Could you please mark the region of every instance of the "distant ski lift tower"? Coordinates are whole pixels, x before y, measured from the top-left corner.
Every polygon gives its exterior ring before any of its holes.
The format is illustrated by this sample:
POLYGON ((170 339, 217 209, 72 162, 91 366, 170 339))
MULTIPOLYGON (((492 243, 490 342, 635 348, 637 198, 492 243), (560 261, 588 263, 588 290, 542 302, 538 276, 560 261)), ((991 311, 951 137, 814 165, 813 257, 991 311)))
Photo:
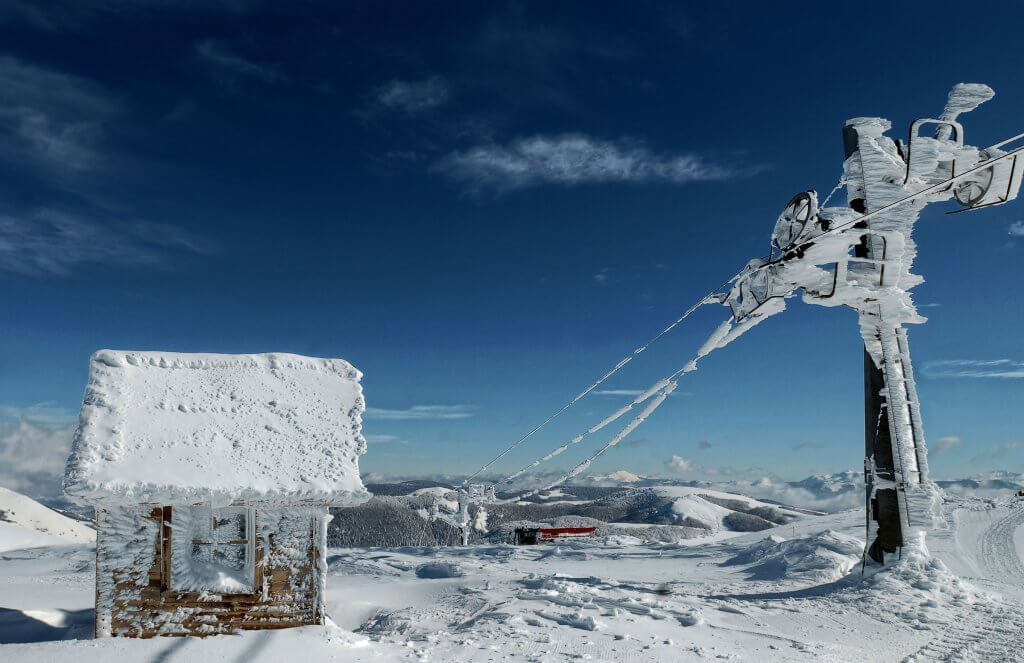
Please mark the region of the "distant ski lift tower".
POLYGON ((908 292, 924 280, 910 271, 917 250, 911 233, 922 209, 929 203, 955 199, 967 211, 1008 202, 1018 196, 1024 170, 1023 133, 984 149, 964 144, 964 131, 957 118, 995 96, 985 84, 956 84, 940 117, 920 119, 912 124, 907 142, 885 136, 892 124, 883 118, 855 118, 847 121, 842 133, 845 155, 843 180, 848 192, 848 206, 819 209, 815 191, 800 192, 786 205, 775 226, 769 260, 753 259, 720 299, 731 308, 736 323, 749 323, 784 311, 784 300, 802 288, 804 302, 827 306, 845 305, 857 310, 864 347, 865 431, 865 470, 868 540, 867 555, 879 562, 902 547, 911 527, 926 527, 933 513, 924 432, 905 325, 923 323, 908 292))

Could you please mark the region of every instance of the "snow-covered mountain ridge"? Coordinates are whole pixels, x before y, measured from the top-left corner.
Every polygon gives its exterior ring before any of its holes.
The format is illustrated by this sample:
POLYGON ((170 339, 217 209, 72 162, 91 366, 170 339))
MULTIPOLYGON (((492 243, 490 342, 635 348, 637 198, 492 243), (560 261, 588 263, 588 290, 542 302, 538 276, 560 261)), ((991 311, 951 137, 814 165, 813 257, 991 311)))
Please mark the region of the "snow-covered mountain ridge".
MULTIPOLYGON (((483 505, 486 516, 481 515, 480 505, 473 505, 469 511, 477 526, 470 541, 511 542, 514 528, 548 526, 595 526, 597 536, 625 535, 670 542, 769 529, 802 518, 804 512, 734 494, 702 487, 660 485, 656 486, 623 488, 565 487, 533 496, 528 500, 483 505)), ((341 547, 396 545, 448 545, 458 541, 458 533, 449 523, 459 506, 454 489, 442 487, 418 488, 405 495, 396 495, 393 487, 386 487, 382 495, 361 506, 334 510, 329 530, 330 545, 341 547)))
POLYGON ((55 545, 77 543, 92 543, 95 539, 95 531, 87 523, 69 518, 30 498, 0 486, 0 551, 34 546, 55 545))

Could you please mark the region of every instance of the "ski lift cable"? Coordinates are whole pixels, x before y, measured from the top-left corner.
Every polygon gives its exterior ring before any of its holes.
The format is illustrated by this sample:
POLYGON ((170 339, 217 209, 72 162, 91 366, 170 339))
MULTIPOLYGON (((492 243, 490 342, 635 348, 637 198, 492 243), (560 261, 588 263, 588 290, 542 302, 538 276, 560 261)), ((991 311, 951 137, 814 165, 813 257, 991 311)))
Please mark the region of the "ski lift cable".
MULTIPOLYGON (((845 174, 839 176, 836 184, 824 199, 823 201, 818 204, 818 209, 824 209, 835 193, 847 184, 845 174)), ((766 262, 770 262, 774 259, 775 249, 776 248, 774 244, 770 244, 770 249, 768 255, 765 259, 766 262)))
POLYGON ((845 175, 841 175, 837 182, 835 186, 831 191, 819 205, 819 209, 823 209, 831 199, 835 193, 841 189, 846 184, 845 175))
POLYGON ((589 457, 575 466, 556 480, 548 484, 507 500, 499 500, 498 503, 515 503, 556 487, 575 477, 586 469, 599 457, 612 447, 616 445, 647 419, 664 401, 676 388, 678 382, 670 381, 657 391, 655 396, 636 417, 632 420, 589 457))
MULTIPOLYGON (((535 434, 606 380, 614 375, 649 346, 681 323, 699 307, 716 299, 719 288, 715 288, 687 310, 678 318, 630 355, 622 359, 599 379, 568 402, 533 429, 512 444, 463 481, 464 486, 535 434)), ((843 223, 836 225, 818 237, 836 234, 841 231, 919 197, 938 191, 945 187, 960 181, 977 172, 989 168, 996 163, 1024 152, 1024 146, 985 161, 955 176, 926 187, 914 193, 843 223)), ((845 183, 841 177, 836 186, 826 198, 826 202, 845 183)), ((722 284, 726 285, 742 274, 742 270, 722 284)), ((530 469, 536 465, 532 465, 523 469, 530 469)), ((620 412, 625 414, 626 408, 620 412)), ((522 472, 514 475, 519 476, 522 472)))
MULTIPOLYGON (((715 300, 720 289, 728 285, 743 272, 737 272, 708 293, 689 308, 685 312, 629 355, 621 360, 597 380, 532 429, 470 475, 462 483, 463 487, 545 427, 577 402, 618 372, 646 349, 680 324, 698 308, 703 305, 715 300)), ((588 434, 596 431, 628 411, 632 406, 644 402, 645 398, 625 407, 601 424, 575 437, 569 442, 555 449, 519 470, 497 482, 497 485, 507 483, 546 461, 558 455, 579 442, 588 434)), ((825 199, 823 204, 828 202, 839 189, 846 184, 845 177, 841 175, 835 186, 825 199)), ((767 259, 772 259, 770 254, 767 259)))
MULTIPOLYGON (((678 318, 620 362, 599 379, 532 430, 511 445, 474 473, 464 480, 465 485, 524 442, 598 386, 620 370, 637 355, 681 323, 699 307, 716 299, 716 295, 721 288, 728 285, 743 272, 739 272, 725 281, 688 309, 678 318)), ((636 406, 652 397, 660 389, 683 372, 685 367, 671 376, 660 381, 639 396, 631 403, 624 406, 598 424, 531 462, 518 470, 496 482, 496 486, 507 484, 543 463, 563 453, 571 447, 579 443, 588 435, 599 430, 622 416, 636 406)), ((845 177, 841 175, 836 184, 823 201, 822 206, 828 202, 836 192, 846 184, 845 177)))
MULTIPOLYGON (((658 394, 636 418, 593 455, 551 485, 517 497, 510 501, 517 501, 554 487, 579 474, 610 447, 616 444, 650 415, 676 387, 675 378, 693 368, 691 362, 644 393, 648 399, 654 392, 658 394), (657 391, 656 386, 667 383, 666 387, 657 391)), ((534 429, 518 440, 464 481, 463 486, 502 458, 622 368, 646 348, 684 320, 699 307, 717 299, 718 287, 696 303, 681 316, 631 355, 622 360, 596 382, 578 395, 534 429)), ((996 163, 1024 152, 1024 146, 985 161, 959 174, 925 188, 879 208, 831 228, 818 237, 834 234, 919 197, 935 192, 960 181, 975 173, 989 168, 996 163)), ((558 455, 570 446, 582 440, 582 436, 578 435, 569 443, 558 448, 519 471, 502 480, 499 484, 517 477, 543 462, 558 455)), ((643 401, 638 399, 631 404, 620 409, 596 427, 588 429, 588 433, 597 430, 626 413, 635 405, 643 401)), ((825 199, 825 203, 846 183, 842 177, 825 199)), ((742 270, 722 284, 726 286, 741 275, 742 270)), ((1022 134, 999 144, 1003 144, 1024 136, 1022 134)))
MULTIPOLYGON (((837 225, 817 236, 813 239, 835 234, 850 227, 890 210, 904 203, 909 202, 921 196, 934 193, 960 181, 975 173, 989 168, 996 163, 1005 159, 1017 156, 1024 152, 1023 146, 1004 154, 985 161, 959 174, 924 188, 916 192, 843 223, 837 225)), ((1022 134, 1016 138, 1024 137, 1022 134)), ((1002 144, 1014 139, 1010 139, 1002 144)))
POLYGON ((604 428, 627 413, 635 406, 647 401, 667 385, 668 381, 663 378, 626 405, 621 407, 603 420, 589 428, 585 432, 575 435, 570 441, 563 444, 495 483, 496 486, 509 483, 542 463, 546 462, 563 453, 571 447, 579 443, 589 435, 604 428))
POLYGON ((616 445, 649 417, 677 387, 679 376, 697 370, 697 362, 718 348, 740 336, 758 323, 751 320, 734 327, 731 319, 726 319, 708 338, 691 360, 671 374, 655 383, 628 405, 621 408, 585 433, 576 436, 570 441, 496 484, 499 485, 517 477, 543 462, 558 455, 590 433, 600 429, 622 416, 635 405, 650 400, 647 406, 630 422, 592 455, 555 481, 539 488, 507 500, 500 500, 500 503, 514 503, 555 487, 578 475, 609 449, 616 445))
MULTIPOLYGON (((463 487, 546 426, 611 377, 617 373, 641 353, 684 321, 701 306, 710 302, 721 286, 714 289, 704 296, 658 333, 621 360, 594 382, 531 430, 511 444, 504 450, 486 463, 462 482, 463 487)), ((736 277, 732 276, 724 285, 736 277)))

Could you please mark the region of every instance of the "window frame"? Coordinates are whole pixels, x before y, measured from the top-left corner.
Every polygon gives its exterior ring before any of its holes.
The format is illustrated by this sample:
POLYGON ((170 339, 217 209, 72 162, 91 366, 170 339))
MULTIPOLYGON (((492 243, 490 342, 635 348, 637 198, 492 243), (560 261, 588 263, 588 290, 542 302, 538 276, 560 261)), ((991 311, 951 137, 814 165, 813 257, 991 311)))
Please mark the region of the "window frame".
MULTIPOLYGON (((159 509, 161 520, 160 548, 161 552, 161 590, 175 594, 213 592, 227 596, 248 596, 260 593, 256 554, 256 538, 255 533, 256 509, 242 505, 216 508, 199 504, 174 507, 166 506, 159 509), (183 588, 174 586, 174 560, 175 552, 189 551, 191 557, 195 545, 228 546, 244 547, 244 571, 241 583, 248 587, 239 591, 225 592, 210 588, 183 588), (211 535, 216 528, 218 513, 242 514, 245 518, 245 539, 235 539, 227 541, 205 540, 194 538, 187 542, 174 540, 175 517, 184 510, 190 510, 189 518, 196 518, 200 510, 207 511, 211 520, 211 535)), ((176 520, 183 521, 180 515, 176 520)))

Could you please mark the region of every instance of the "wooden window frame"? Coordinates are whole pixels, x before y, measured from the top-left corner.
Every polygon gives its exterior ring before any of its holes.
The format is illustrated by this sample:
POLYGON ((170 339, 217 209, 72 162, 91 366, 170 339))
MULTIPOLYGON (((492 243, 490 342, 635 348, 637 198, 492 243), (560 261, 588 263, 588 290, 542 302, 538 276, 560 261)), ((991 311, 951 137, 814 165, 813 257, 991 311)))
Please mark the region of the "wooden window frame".
MULTIPOLYGON (((225 596, 249 596, 263 593, 261 559, 256 558, 260 549, 256 546, 256 509, 249 507, 232 506, 226 508, 244 509, 246 521, 246 538, 224 542, 209 542, 193 539, 190 545, 233 545, 246 546, 245 554, 250 568, 250 590, 233 593, 225 596)), ((160 515, 160 534, 158 543, 160 554, 160 586, 162 593, 187 594, 196 593, 195 590, 181 590, 172 588, 173 556, 173 547, 172 543, 174 506, 165 506, 155 509, 160 515)), ((216 517, 217 508, 212 508, 212 517, 216 517)))

